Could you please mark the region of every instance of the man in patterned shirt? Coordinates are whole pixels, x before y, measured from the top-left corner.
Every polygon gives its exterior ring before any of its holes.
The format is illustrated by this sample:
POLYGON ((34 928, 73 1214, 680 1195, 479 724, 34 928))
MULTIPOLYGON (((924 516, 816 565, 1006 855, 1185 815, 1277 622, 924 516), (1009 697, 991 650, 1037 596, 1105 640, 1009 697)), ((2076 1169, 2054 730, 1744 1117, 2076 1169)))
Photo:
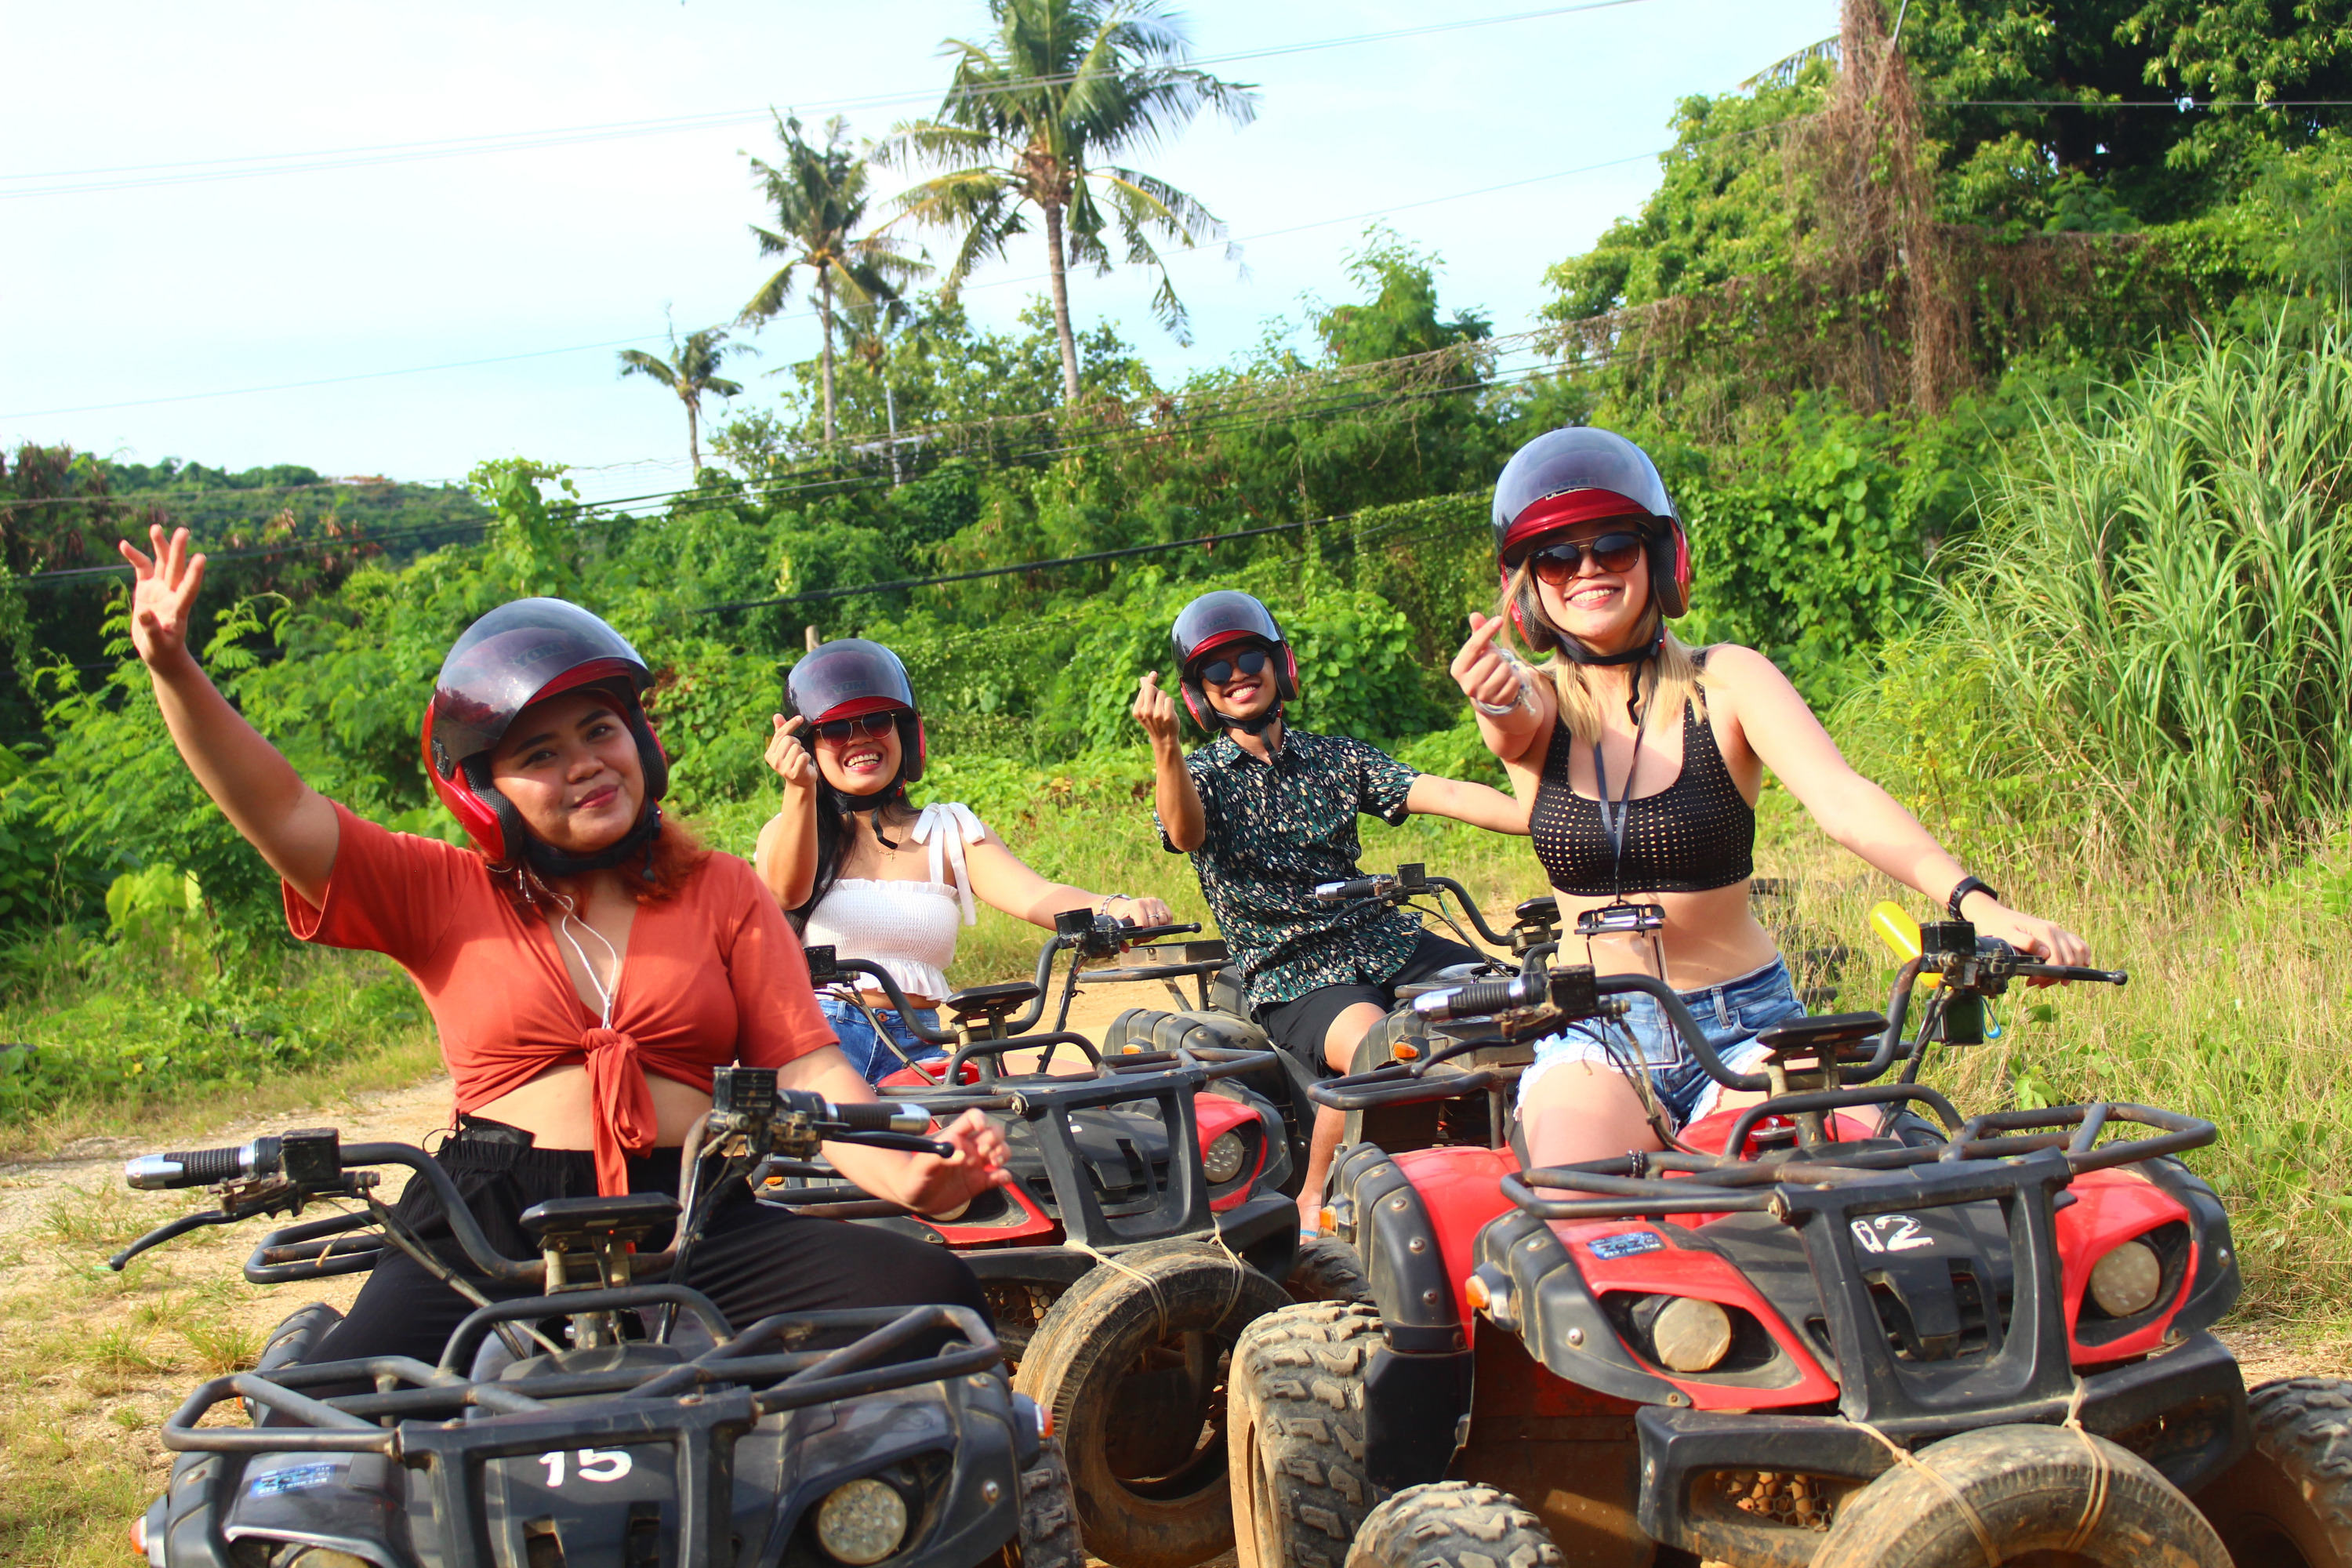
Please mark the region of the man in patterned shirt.
MULTIPOLYGON (((1272 615, 1251 595, 1222 590, 1196 599, 1179 616, 1171 637, 1186 705, 1200 726, 1226 732, 1188 757, 1181 751, 1174 702, 1147 673, 1133 711, 1154 748, 1157 819, 1167 849, 1190 854, 1221 933, 1239 963, 1253 1009, 1275 1043, 1320 1075, 1346 1070, 1361 1038, 1394 1005, 1396 987, 1482 955, 1423 930, 1416 915, 1367 900, 1327 906, 1311 897, 1316 884, 1358 877, 1360 813, 1396 825, 1413 813, 1445 816, 1497 832, 1526 834, 1527 807, 1489 786, 1420 773, 1364 742, 1286 727, 1282 704, 1297 694, 1296 659, 1272 615)), ((1318 1108, 1300 1199, 1303 1231, 1313 1232, 1328 1164, 1344 1123, 1340 1112, 1318 1108)))

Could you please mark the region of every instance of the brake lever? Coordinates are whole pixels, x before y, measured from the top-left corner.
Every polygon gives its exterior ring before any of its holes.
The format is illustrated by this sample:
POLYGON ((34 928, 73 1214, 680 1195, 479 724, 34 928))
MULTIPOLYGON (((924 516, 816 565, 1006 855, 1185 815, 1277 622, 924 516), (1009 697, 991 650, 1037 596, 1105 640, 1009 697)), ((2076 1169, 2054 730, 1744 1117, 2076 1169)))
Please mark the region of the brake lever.
POLYGON ((296 1184, 278 1182, 244 1204, 230 1203, 225 1209, 204 1210, 183 1215, 142 1236, 109 1258, 109 1268, 121 1273, 137 1255, 199 1228, 236 1223, 284 1208, 299 1213, 303 1192, 296 1184))
POLYGON ((940 1141, 914 1135, 880 1131, 826 1131, 823 1135, 824 1141, 915 1153, 929 1153, 942 1159, 952 1159, 958 1152, 953 1145, 940 1141))

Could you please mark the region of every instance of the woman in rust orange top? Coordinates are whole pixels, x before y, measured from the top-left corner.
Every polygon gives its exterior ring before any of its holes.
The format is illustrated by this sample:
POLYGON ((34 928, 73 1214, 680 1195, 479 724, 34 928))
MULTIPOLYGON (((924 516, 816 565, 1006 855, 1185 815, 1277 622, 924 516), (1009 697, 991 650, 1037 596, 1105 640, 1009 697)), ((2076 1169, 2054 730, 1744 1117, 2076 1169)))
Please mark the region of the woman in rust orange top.
MULTIPOLYGON (((131 634, 177 747, 211 797, 283 879, 289 925, 303 940, 386 953, 406 969, 433 1011, 456 1090, 457 1127, 437 1154, 492 1242, 518 1258, 534 1255, 517 1220, 532 1203, 562 1196, 677 1188, 680 1142, 710 1104, 711 1068, 731 1062, 777 1068, 782 1084, 845 1102, 873 1098, 817 1011, 799 942, 747 864, 707 850, 659 812, 667 764, 639 704, 651 675, 628 644, 592 614, 558 599, 520 600, 491 611, 463 634, 445 662, 424 729, 429 776, 476 847, 388 832, 320 796, 215 690, 186 648, 186 628, 205 559, 188 552, 186 531, 151 530, 152 557, 122 544, 135 574, 131 634)), ((919 1242, 758 1205, 744 1187, 727 1201, 695 1254, 691 1282, 739 1323, 778 1311, 943 1301, 985 1310, 976 1280, 958 1259, 919 1242)), ((311 1351, 311 1360, 404 1353, 431 1362, 470 1304, 404 1256, 379 1264, 346 1320, 311 1351)), ((827 1154, 849 1180, 920 1212, 952 1208, 1004 1179, 1003 1138, 973 1111, 945 1132, 951 1158, 827 1144, 827 1154)), ((447 1224, 420 1183, 401 1200, 404 1216, 439 1244, 447 1224)))

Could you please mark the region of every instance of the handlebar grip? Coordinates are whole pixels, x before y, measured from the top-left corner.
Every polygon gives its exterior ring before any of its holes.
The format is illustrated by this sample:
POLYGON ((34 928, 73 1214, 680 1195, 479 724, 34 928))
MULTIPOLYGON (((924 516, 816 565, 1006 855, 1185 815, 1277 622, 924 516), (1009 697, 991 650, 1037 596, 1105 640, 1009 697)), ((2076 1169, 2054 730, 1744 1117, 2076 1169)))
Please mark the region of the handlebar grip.
POLYGON ((127 1184, 137 1190, 159 1190, 207 1186, 247 1175, 274 1173, 278 1162, 278 1139, 265 1137, 240 1146, 145 1155, 128 1161, 123 1170, 127 1184))
POLYGON ((1334 903, 1381 896, 1396 879, 1386 876, 1371 876, 1319 884, 1313 890, 1313 897, 1321 902, 1334 903))
POLYGON ((1439 1021, 1478 1016, 1535 1005, 1548 997, 1548 986, 1545 974, 1530 971, 1507 980, 1473 983, 1449 990, 1425 994, 1412 1001, 1413 1011, 1424 1018, 1439 1021))
POLYGON ((828 1118, 847 1131, 857 1132, 885 1132, 916 1136, 928 1132, 933 1122, 932 1112, 920 1105, 904 1102, 878 1101, 835 1104, 828 1118))
POLYGON ((1151 926, 1134 926, 1122 928, 1118 933, 1122 942, 1129 944, 1152 942, 1171 935, 1198 933, 1202 928, 1200 922, 1183 922, 1151 926))

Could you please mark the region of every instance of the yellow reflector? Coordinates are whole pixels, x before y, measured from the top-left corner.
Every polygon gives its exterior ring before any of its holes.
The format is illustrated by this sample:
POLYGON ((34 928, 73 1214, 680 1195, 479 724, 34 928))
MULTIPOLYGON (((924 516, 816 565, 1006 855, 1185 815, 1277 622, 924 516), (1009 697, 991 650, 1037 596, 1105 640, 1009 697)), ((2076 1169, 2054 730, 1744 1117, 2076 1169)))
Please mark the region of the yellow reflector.
POLYGON ((1483 1311, 1490 1306, 1491 1295, 1486 1280, 1474 1272, 1465 1282, 1465 1293, 1467 1300, 1474 1308, 1483 1311))
POLYGON ((1336 1236, 1338 1226, 1335 1210, 1329 1206, 1323 1206, 1318 1210, 1318 1229, 1320 1234, 1326 1236, 1336 1236))
POLYGON ((1391 1050, 1393 1058, 1402 1061, 1417 1060, 1422 1053, 1418 1045, 1410 1039, 1400 1038, 1392 1042, 1391 1050))

